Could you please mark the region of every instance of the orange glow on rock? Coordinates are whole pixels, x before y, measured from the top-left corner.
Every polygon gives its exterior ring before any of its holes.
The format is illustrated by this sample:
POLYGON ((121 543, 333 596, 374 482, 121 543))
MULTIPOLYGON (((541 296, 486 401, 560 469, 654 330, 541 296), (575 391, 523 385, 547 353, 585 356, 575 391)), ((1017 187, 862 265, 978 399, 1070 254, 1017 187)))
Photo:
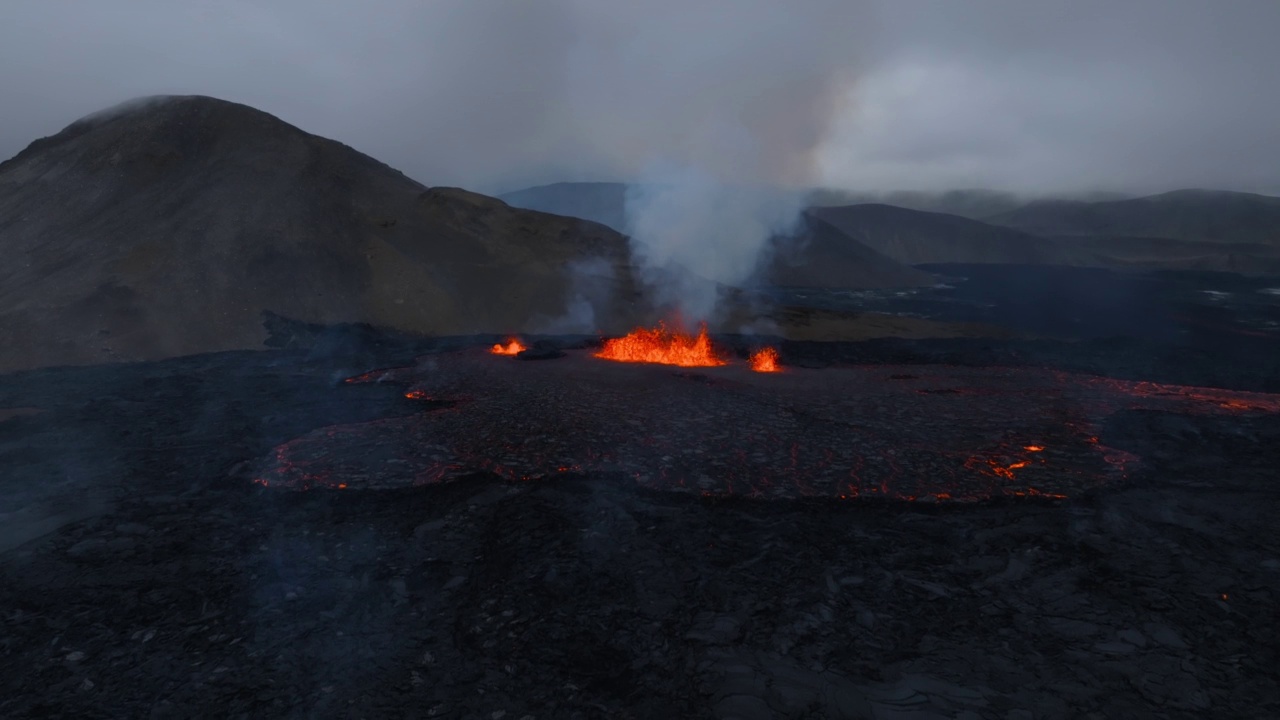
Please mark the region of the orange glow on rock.
POLYGON ((603 348, 594 355, 598 358, 622 362, 663 364, 687 367, 708 367, 726 365, 725 361, 716 356, 704 324, 696 337, 683 332, 667 330, 660 322, 657 328, 637 328, 626 336, 605 341, 603 348))
POLYGON ((776 349, 771 347, 765 347, 751 356, 750 361, 751 369, 756 372, 768 373, 779 372, 781 368, 778 363, 778 353, 776 349))
POLYGON ((493 345, 490 350, 491 354, 513 356, 527 349, 517 338, 509 338, 506 345, 500 344, 493 345))
POLYGON ((1028 445, 1023 448, 1029 452, 1040 452, 1044 450, 1044 446, 1038 445, 1028 445))

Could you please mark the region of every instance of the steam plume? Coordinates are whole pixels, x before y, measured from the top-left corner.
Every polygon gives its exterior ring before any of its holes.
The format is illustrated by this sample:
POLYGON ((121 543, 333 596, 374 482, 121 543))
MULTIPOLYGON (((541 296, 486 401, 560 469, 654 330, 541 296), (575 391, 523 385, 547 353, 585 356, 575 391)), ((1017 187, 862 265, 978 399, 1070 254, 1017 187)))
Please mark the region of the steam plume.
MULTIPOLYGON (((849 21, 860 14, 846 3, 817 1, 791 6, 761 3, 754 9, 771 17, 767 32, 725 33, 732 10, 727 4, 717 13, 707 4, 682 19, 705 32, 690 34, 703 40, 694 47, 680 47, 656 58, 657 72, 666 70, 673 79, 670 89, 648 93, 648 102, 662 102, 661 111, 634 109, 643 117, 662 122, 662 130, 647 129, 643 136, 650 141, 640 153, 622 143, 619 154, 639 157, 638 180, 625 197, 627 230, 647 281, 658 288, 658 300, 675 306, 686 321, 711 320, 716 314, 717 285, 741 286, 768 261, 772 237, 789 232, 803 207, 803 189, 818 181, 815 156, 855 76, 858 28, 849 21)), ((644 36, 618 51, 640 53, 644 36)))
POLYGON ((713 320, 721 286, 738 286, 749 280, 770 256, 770 238, 790 231, 803 207, 802 194, 765 187, 732 186, 723 184, 697 168, 658 168, 628 188, 626 199, 627 228, 645 281, 656 289, 658 304, 674 307, 685 321, 713 320))

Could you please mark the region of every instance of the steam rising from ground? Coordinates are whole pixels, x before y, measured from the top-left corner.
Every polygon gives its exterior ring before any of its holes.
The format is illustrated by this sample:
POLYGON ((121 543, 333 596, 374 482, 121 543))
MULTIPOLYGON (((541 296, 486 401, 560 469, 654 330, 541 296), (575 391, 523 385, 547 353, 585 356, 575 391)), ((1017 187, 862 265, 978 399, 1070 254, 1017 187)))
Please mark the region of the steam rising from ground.
POLYGON ((748 281, 771 256, 771 238, 790 232, 803 208, 803 193, 756 187, 727 185, 694 168, 655 167, 641 184, 629 186, 626 197, 627 229, 644 282, 654 288, 658 304, 675 307, 683 321, 701 321, 714 319, 721 286, 739 286, 748 281))
MULTIPOLYGON (((684 321, 714 320, 719 285, 739 286, 748 281, 769 257, 773 237, 792 229, 804 205, 801 189, 819 182, 816 157, 856 77, 865 4, 843 0, 811 0, 800 3, 743 2, 732 4, 705 3, 679 12, 683 33, 674 44, 666 21, 657 22, 647 6, 634 13, 632 35, 604 35, 597 41, 617 44, 606 52, 589 40, 582 48, 604 62, 647 67, 647 73, 667 81, 646 85, 644 95, 625 95, 619 99, 619 118, 604 132, 618 140, 611 145, 619 158, 629 158, 633 180, 626 198, 626 226, 645 281, 656 289, 658 302, 675 306, 684 321), (751 27, 733 22, 745 8, 754 19, 751 27)), ((582 76, 581 83, 599 82, 600 76, 582 76)))
POLYGON ((551 334, 590 333, 598 331, 596 307, 602 308, 607 305, 614 287, 615 274, 613 266, 603 258, 594 257, 570 262, 566 268, 569 285, 563 314, 536 324, 536 331, 551 334))

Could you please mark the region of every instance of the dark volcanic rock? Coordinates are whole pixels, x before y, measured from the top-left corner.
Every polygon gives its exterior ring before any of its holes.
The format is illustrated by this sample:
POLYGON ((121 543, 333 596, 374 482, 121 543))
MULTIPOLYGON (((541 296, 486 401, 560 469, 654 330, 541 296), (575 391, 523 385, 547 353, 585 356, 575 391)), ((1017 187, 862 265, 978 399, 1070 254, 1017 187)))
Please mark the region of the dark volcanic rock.
POLYGON ((542 360, 555 359, 563 357, 567 354, 555 344, 546 342, 537 342, 515 356, 519 360, 542 360))
POLYGON ((939 213, 980 220, 992 215, 1017 209, 1025 204, 1025 200, 1013 193, 983 189, 953 190, 938 192, 915 191, 861 192, 828 189, 815 191, 808 200, 815 207, 834 207, 858 204, 882 204, 930 213, 939 213))
POLYGON ((987 369, 946 366, 871 366, 758 374, 738 364, 693 370, 607 361, 577 351, 568 361, 523 368, 509 358, 471 350, 429 356, 399 374, 409 379, 410 393, 452 403, 445 409, 380 422, 320 429, 272 450, 255 481, 271 487, 377 489, 429 484, 487 472, 511 480, 539 479, 570 472, 620 472, 646 488, 699 494, 761 498, 880 498, 970 501, 1002 497, 1071 498, 1125 477, 1139 457, 1099 440, 1102 423, 1119 412, 1134 409, 1176 410, 1189 428, 1198 414, 1251 416, 1280 412, 1280 396, 1121 381, 1033 369, 987 369))
MULTIPOLYGON (((325 428, 382 423, 441 412, 424 400, 405 397, 411 374, 372 370, 363 382, 340 382, 351 374, 395 365, 405 348, 370 340, 371 366, 351 368, 342 357, 309 358, 306 350, 219 353, 148 363, 45 369, 0 377, 0 406, 44 409, 0 421, 0 532, 28 523, 32 496, 105 497, 103 508, 62 519, 0 553, 0 717, 192 717, 717 718, 730 713, 786 718, 1273 718, 1280 715, 1277 679, 1280 582, 1277 414, 1201 407, 1214 399, 1160 394, 1135 399, 1161 409, 1122 410, 1100 428, 1100 442, 1145 455, 1128 481, 1058 505, 1022 502, 958 504, 765 501, 652 492, 620 472, 565 473, 532 482, 508 482, 483 473, 442 485, 383 491, 276 492, 249 484, 242 463, 268 455, 275 444, 325 428)), ((896 411, 884 398, 908 388, 938 386, 937 356, 980 361, 989 356, 960 341, 881 347, 784 345, 782 355, 867 363, 891 357, 917 365, 885 371, 880 413, 847 413, 846 423, 875 424, 896 411)), ((735 390, 728 377, 702 371, 668 379, 703 399, 735 390)), ((510 376, 575 369, 573 359, 535 364, 485 356, 510 376)), ((1041 397, 1044 422, 1067 420, 1078 396, 1041 397)), ((958 369, 953 375, 1001 382, 999 367, 980 373, 958 369)), ((495 338, 471 338, 477 354, 495 338)))

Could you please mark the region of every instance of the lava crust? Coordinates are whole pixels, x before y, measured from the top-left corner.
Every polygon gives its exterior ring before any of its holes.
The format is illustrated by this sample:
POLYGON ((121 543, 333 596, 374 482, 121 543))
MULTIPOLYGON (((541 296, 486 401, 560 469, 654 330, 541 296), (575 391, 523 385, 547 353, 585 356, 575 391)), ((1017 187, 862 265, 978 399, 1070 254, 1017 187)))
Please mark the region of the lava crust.
POLYGON ((977 501, 1003 496, 1065 498, 1122 478, 1139 456, 1099 441, 1101 422, 1122 409, 1142 409, 1221 414, 1280 412, 1280 396, 1115 380, 1042 369, 878 365, 756 373, 741 365, 690 370, 661 366, 601 361, 580 350, 552 363, 521 363, 477 349, 427 356, 414 367, 372 372, 349 379, 348 384, 388 380, 406 384, 405 398, 436 401, 427 409, 408 416, 322 428, 278 446, 256 475, 259 484, 290 489, 383 489, 436 483, 486 471, 511 481, 534 480, 565 472, 622 472, 649 489, 759 498, 881 498, 936 501, 977 501))

